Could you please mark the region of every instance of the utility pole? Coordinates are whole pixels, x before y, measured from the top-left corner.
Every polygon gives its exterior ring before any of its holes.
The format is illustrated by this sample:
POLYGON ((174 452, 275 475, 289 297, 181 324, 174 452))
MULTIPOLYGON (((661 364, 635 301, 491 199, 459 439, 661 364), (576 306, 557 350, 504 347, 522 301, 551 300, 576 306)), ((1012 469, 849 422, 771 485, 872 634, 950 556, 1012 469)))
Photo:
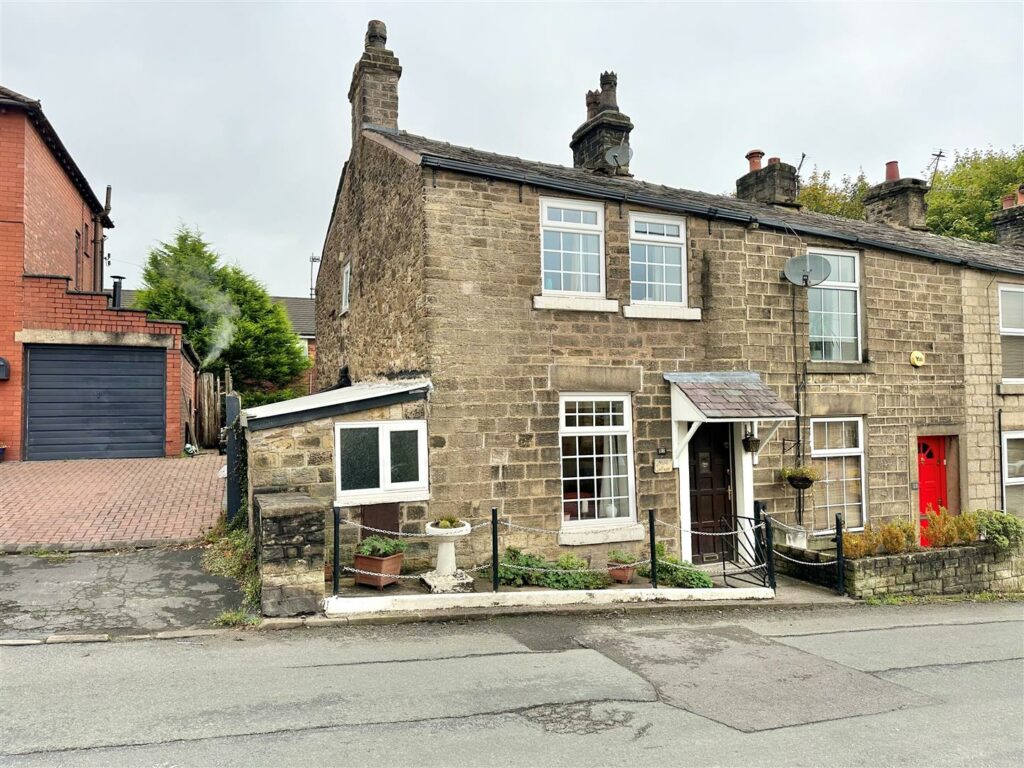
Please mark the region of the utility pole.
POLYGON ((930 156, 934 159, 929 165, 932 167, 932 171, 929 183, 934 186, 934 180, 937 173, 941 162, 945 155, 941 148, 930 156))

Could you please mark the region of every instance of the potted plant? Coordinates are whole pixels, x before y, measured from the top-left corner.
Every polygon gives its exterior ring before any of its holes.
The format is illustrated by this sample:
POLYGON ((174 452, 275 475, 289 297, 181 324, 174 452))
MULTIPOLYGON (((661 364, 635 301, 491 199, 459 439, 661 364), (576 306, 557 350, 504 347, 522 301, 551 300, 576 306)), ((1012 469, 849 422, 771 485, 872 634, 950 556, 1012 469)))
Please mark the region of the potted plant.
POLYGON ((810 465, 802 465, 790 468, 783 468, 780 472, 780 477, 788 482, 793 488, 801 490, 809 488, 817 481, 821 479, 821 472, 817 467, 810 465))
POLYGON ((380 589, 387 585, 397 582, 400 573, 406 547, 406 542, 377 535, 372 535, 362 540, 357 547, 354 561, 355 575, 355 583, 376 587, 380 589))
POLYGON ((627 584, 632 582, 636 567, 637 557, 633 554, 617 550, 613 550, 608 553, 608 574, 615 581, 619 583, 627 584))

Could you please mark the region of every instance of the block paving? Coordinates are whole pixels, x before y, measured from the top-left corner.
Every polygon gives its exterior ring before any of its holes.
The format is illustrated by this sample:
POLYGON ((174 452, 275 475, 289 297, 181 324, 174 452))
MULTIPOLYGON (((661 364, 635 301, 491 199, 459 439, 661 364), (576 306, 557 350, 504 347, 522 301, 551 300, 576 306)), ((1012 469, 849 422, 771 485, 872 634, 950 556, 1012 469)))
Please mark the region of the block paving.
POLYGON ((215 524, 222 510, 225 481, 217 476, 226 459, 213 452, 190 458, 169 458, 0 463, 0 548, 9 553, 39 547, 61 550, 83 551, 130 546, 150 546, 193 541, 215 524))

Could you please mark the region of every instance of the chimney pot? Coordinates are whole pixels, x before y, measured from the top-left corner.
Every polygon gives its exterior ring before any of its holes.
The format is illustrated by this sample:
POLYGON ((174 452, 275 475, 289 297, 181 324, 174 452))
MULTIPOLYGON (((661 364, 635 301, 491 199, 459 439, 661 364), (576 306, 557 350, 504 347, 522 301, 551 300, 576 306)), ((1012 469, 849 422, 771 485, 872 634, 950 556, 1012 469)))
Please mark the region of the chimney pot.
POLYGON ((885 181, 894 181, 901 178, 898 163, 899 162, 894 160, 892 161, 888 161, 885 165, 886 170, 885 173, 885 181))
POLYGON ((600 102, 600 91, 595 90, 593 91, 588 91, 585 98, 587 115, 587 120, 590 120, 598 114, 600 102))
POLYGON ((368 26, 365 38, 365 49, 376 48, 386 48, 387 32, 386 25, 383 21, 377 20, 372 20, 368 22, 368 26))
POLYGON ((781 160, 780 157, 775 156, 777 157, 771 157, 767 160, 767 164, 770 165, 776 165, 780 164, 781 160))
POLYGON ((761 149, 753 149, 746 154, 745 157, 749 163, 749 171, 751 172, 762 169, 761 161, 765 154, 761 149))

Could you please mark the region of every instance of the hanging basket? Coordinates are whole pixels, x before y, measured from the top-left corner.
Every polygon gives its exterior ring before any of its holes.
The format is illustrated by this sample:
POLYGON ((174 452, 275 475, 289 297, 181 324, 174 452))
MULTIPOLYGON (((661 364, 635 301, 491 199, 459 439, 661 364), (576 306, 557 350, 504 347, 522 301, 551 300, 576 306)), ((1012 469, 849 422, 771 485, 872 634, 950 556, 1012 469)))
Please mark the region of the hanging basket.
POLYGON ((756 453, 760 450, 761 444, 761 439, 753 436, 747 436, 742 439, 743 446, 746 452, 751 453, 756 453))
POLYGON ((805 490, 809 488, 814 484, 815 480, 809 477, 803 476, 791 476, 786 477, 788 483, 794 488, 800 490, 805 490))

